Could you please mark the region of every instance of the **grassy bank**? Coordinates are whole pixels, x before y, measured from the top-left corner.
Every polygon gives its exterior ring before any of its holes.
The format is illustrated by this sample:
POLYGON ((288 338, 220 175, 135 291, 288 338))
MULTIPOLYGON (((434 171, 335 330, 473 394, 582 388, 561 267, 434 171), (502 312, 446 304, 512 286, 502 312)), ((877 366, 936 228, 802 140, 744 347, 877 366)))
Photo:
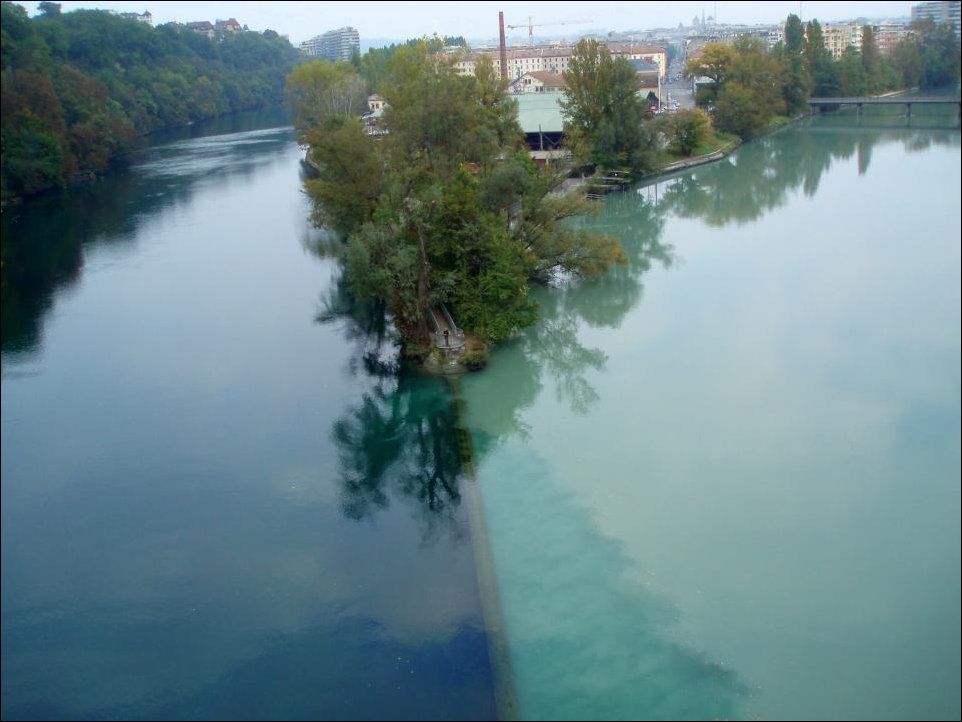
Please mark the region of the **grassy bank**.
POLYGON ((665 165, 681 161, 696 159, 700 157, 714 154, 731 146, 738 144, 740 140, 737 136, 719 131, 713 130, 709 137, 704 141, 698 145, 690 155, 686 155, 668 152, 665 165))

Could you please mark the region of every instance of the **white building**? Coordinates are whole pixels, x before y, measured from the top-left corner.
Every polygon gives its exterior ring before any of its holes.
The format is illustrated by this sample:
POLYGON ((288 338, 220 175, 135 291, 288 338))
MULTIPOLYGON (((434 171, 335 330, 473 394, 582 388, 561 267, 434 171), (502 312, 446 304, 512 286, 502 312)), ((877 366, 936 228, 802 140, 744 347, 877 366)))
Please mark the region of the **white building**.
POLYGON ((118 13, 122 18, 139 22, 152 26, 153 25, 152 14, 148 11, 146 9, 144 13, 128 12, 124 12, 118 13))
POLYGON ((562 92, 566 85, 563 75, 548 71, 532 71, 523 75, 512 82, 511 87, 514 94, 530 93, 555 93, 562 92))
MULTIPOLYGON (((564 74, 568 69, 574 50, 573 46, 540 46, 521 48, 510 48, 506 50, 507 67, 509 79, 517 79, 528 73, 545 71, 558 75, 564 74)), ((608 43, 607 46, 612 55, 633 60, 647 60, 658 64, 660 78, 665 76, 667 64, 667 55, 664 47, 632 43, 608 43)), ((500 60, 500 51, 496 48, 479 50, 459 56, 454 66, 461 75, 474 75, 478 59, 484 55, 491 58, 497 77, 501 77, 500 60)))
POLYGON ((827 24, 822 27, 825 47, 830 51, 834 59, 840 58, 849 47, 860 51, 862 44, 863 26, 855 23, 844 23, 840 24, 827 24))
POLYGON ((305 55, 333 62, 350 60, 354 52, 359 52, 359 34, 357 30, 348 26, 324 33, 301 43, 300 48, 305 55))

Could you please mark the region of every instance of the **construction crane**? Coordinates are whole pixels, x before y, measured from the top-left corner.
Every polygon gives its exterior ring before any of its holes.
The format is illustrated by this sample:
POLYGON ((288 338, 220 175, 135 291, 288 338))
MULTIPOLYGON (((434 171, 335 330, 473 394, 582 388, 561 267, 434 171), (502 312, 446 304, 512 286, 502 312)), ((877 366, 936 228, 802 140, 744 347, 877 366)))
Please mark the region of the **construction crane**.
POLYGON ((527 25, 507 25, 507 29, 517 29, 527 27, 528 31, 529 44, 534 46, 533 33, 533 27, 539 27, 578 24, 593 22, 589 19, 581 20, 572 20, 552 22, 534 24, 531 17, 529 16, 527 25))

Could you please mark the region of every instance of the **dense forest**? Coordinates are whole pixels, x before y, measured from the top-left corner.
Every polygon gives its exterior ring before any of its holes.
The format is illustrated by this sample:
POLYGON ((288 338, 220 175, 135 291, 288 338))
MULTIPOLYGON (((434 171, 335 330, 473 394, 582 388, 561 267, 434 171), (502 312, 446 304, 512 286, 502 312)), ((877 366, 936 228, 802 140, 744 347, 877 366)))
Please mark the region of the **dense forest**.
POLYGON ((42 15, 30 19, 23 7, 10 2, 2 2, 2 120, 2 192, 4 200, 64 185, 76 174, 101 171, 136 144, 148 132, 282 101, 286 76, 298 62, 299 52, 275 32, 228 32, 209 38, 171 23, 155 28, 102 10, 80 10, 62 14, 57 3, 41 3, 42 15))

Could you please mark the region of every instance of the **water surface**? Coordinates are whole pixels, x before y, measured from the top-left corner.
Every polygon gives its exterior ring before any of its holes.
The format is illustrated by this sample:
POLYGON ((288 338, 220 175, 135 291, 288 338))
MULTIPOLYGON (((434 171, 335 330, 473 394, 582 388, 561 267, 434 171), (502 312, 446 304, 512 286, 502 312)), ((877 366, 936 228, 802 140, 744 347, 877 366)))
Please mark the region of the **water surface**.
POLYGON ((590 225, 622 238, 631 262, 598 281, 546 290, 538 296, 544 320, 496 355, 487 372, 466 378, 463 391, 474 441, 520 708, 528 719, 958 718, 960 711, 960 139, 955 116, 905 119, 881 114, 858 119, 844 113, 809 121, 744 147, 726 160, 611 197, 590 225))
POLYGON ((327 239, 309 227, 293 133, 282 118, 229 119, 161 139, 138 163, 92 187, 45 198, 3 215, 2 546, 2 710, 4 718, 490 718, 494 713, 490 668, 448 391, 444 382, 399 372, 383 314, 346 303, 336 260, 317 255, 327 239))

